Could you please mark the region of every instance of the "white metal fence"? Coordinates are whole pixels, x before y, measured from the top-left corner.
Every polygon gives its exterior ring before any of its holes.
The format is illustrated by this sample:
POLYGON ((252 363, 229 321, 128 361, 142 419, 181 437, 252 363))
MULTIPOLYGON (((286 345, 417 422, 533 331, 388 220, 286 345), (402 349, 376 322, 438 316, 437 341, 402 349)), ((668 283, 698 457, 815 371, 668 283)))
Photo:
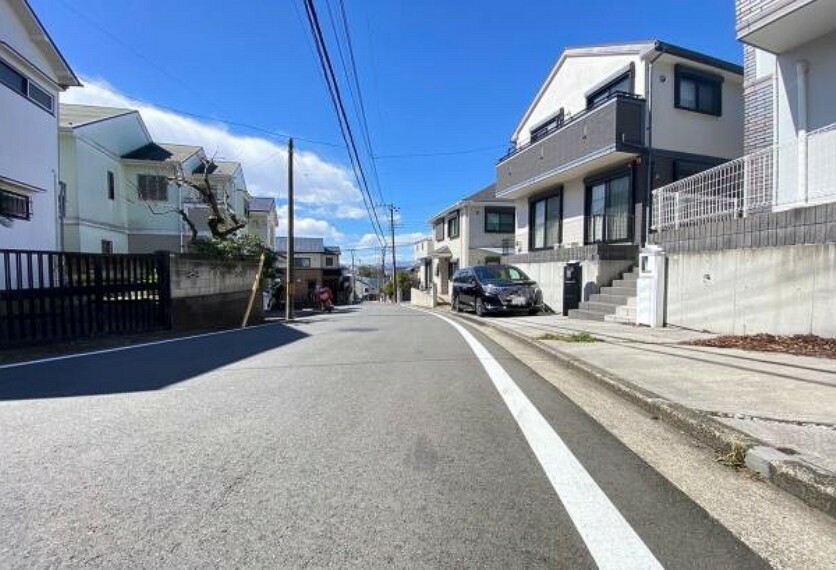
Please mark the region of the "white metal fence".
POLYGON ((795 141, 774 146, 736 159, 653 191, 652 228, 658 231, 746 216, 753 212, 769 211, 776 208, 792 208, 814 203, 836 201, 836 124, 808 133, 805 142, 795 141))

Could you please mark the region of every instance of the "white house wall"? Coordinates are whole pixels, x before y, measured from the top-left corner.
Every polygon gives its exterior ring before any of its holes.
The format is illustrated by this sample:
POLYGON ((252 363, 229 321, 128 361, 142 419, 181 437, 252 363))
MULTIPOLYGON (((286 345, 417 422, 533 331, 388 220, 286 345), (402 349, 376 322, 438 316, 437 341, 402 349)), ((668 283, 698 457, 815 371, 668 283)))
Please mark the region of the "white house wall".
MULTIPOLYGON (((52 70, 51 65, 41 49, 30 38, 29 32, 22 24, 17 13, 11 7, 9 2, 0 2, 0 38, 22 56, 36 67, 51 76, 53 81, 57 80, 52 70)), ((42 80, 37 81, 41 87, 47 87, 42 80)), ((5 111, 8 107, 1 107, 5 111)))
MULTIPOLYGON (((0 226, 0 248, 9 248, 53 250, 58 247, 56 197, 59 160, 58 124, 55 116, 4 85, 0 85, 0 172, 0 176, 41 190, 33 193, 21 192, 13 188, 9 190, 30 196, 32 200, 32 215, 30 220, 14 220, 11 227, 0 226)), ((57 91, 41 80, 38 85, 50 93, 57 103, 57 91)), ((0 14, 0 38, 8 24, 0 14)), ((3 9, 8 9, 2 2, 3 9)))
POLYGON ((152 141, 144 128, 139 113, 133 113, 78 127, 74 129, 83 137, 108 150, 117 156, 121 156, 146 145, 152 141))
POLYGON ((528 118, 524 122, 517 141, 517 145, 525 145, 530 139, 530 130, 558 112, 561 106, 566 114, 575 114, 586 109, 586 93, 605 79, 629 67, 631 63, 635 65, 635 92, 642 96, 644 92, 645 70, 638 53, 633 54, 617 54, 568 56, 547 87, 528 118))
POLYGON ((836 56, 836 31, 778 57, 779 80, 778 85, 778 106, 777 133, 778 143, 793 140, 796 136, 798 125, 798 106, 796 62, 807 61, 808 67, 807 127, 810 131, 836 123, 836 56))
POLYGON ((652 94, 653 147, 673 151, 722 158, 737 158, 743 154, 743 89, 741 76, 689 61, 663 57, 654 64, 652 94), (674 96, 675 90, 675 63, 692 68, 723 76, 722 95, 722 113, 719 117, 676 108, 674 96))
POLYGON ((102 239, 112 242, 114 253, 128 253, 127 230, 127 207, 131 198, 127 193, 128 188, 123 178, 121 162, 118 157, 105 151, 85 140, 68 133, 62 133, 61 138, 62 159, 61 179, 67 186, 67 210, 64 222, 65 238, 64 248, 70 251, 100 252, 102 239), (114 174, 115 188, 113 201, 108 198, 108 170, 114 174))

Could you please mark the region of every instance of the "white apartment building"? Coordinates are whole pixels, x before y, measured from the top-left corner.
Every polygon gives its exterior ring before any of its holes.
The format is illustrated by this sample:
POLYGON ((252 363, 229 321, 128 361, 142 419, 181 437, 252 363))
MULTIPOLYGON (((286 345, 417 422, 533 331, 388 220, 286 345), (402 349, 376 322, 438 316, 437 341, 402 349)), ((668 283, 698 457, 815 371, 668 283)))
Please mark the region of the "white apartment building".
POLYGON ((275 249, 276 243, 276 233, 278 226, 278 214, 275 201, 272 197, 252 197, 249 204, 249 217, 246 230, 248 234, 256 236, 268 248, 275 249))
POLYGON ((80 83, 26 0, 0 0, 0 119, 0 248, 13 249, 55 250, 60 247, 58 224, 59 182, 58 93, 80 83))

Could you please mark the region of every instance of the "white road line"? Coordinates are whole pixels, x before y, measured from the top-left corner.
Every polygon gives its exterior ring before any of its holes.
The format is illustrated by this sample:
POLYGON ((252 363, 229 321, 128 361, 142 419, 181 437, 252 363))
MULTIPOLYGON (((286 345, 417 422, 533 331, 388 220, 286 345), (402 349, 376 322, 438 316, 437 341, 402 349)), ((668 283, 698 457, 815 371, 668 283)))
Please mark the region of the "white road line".
POLYGON ((64 360, 84 357, 94 355, 117 352, 150 346, 172 343, 200 338, 237 332, 272 326, 281 323, 265 323, 265 324, 249 326, 244 329, 237 328, 198 334, 156 341, 152 341, 107 349, 103 349, 69 354, 59 356, 0 365, 0 370, 64 360))
POLYGON ((453 326, 463 337, 482 364, 519 426, 593 558, 601 570, 662 569, 660 563, 554 430, 499 363, 477 339, 461 325, 446 317, 434 314, 453 326))

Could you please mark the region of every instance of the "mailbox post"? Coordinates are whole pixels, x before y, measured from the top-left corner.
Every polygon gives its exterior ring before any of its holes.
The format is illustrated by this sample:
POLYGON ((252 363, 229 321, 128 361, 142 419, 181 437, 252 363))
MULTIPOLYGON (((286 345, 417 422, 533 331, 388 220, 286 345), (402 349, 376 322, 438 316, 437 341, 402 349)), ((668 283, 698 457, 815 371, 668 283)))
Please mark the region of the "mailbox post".
POLYGON ((637 283, 637 296, 636 319, 637 324, 653 327, 664 327, 664 321, 666 294, 666 258, 665 253, 659 246, 650 245, 642 249, 640 256, 640 271, 637 283))
POLYGON ((564 266, 563 273, 563 307, 562 314, 567 317, 570 310, 578 308, 581 301, 582 291, 582 268, 580 262, 569 262, 564 266))

